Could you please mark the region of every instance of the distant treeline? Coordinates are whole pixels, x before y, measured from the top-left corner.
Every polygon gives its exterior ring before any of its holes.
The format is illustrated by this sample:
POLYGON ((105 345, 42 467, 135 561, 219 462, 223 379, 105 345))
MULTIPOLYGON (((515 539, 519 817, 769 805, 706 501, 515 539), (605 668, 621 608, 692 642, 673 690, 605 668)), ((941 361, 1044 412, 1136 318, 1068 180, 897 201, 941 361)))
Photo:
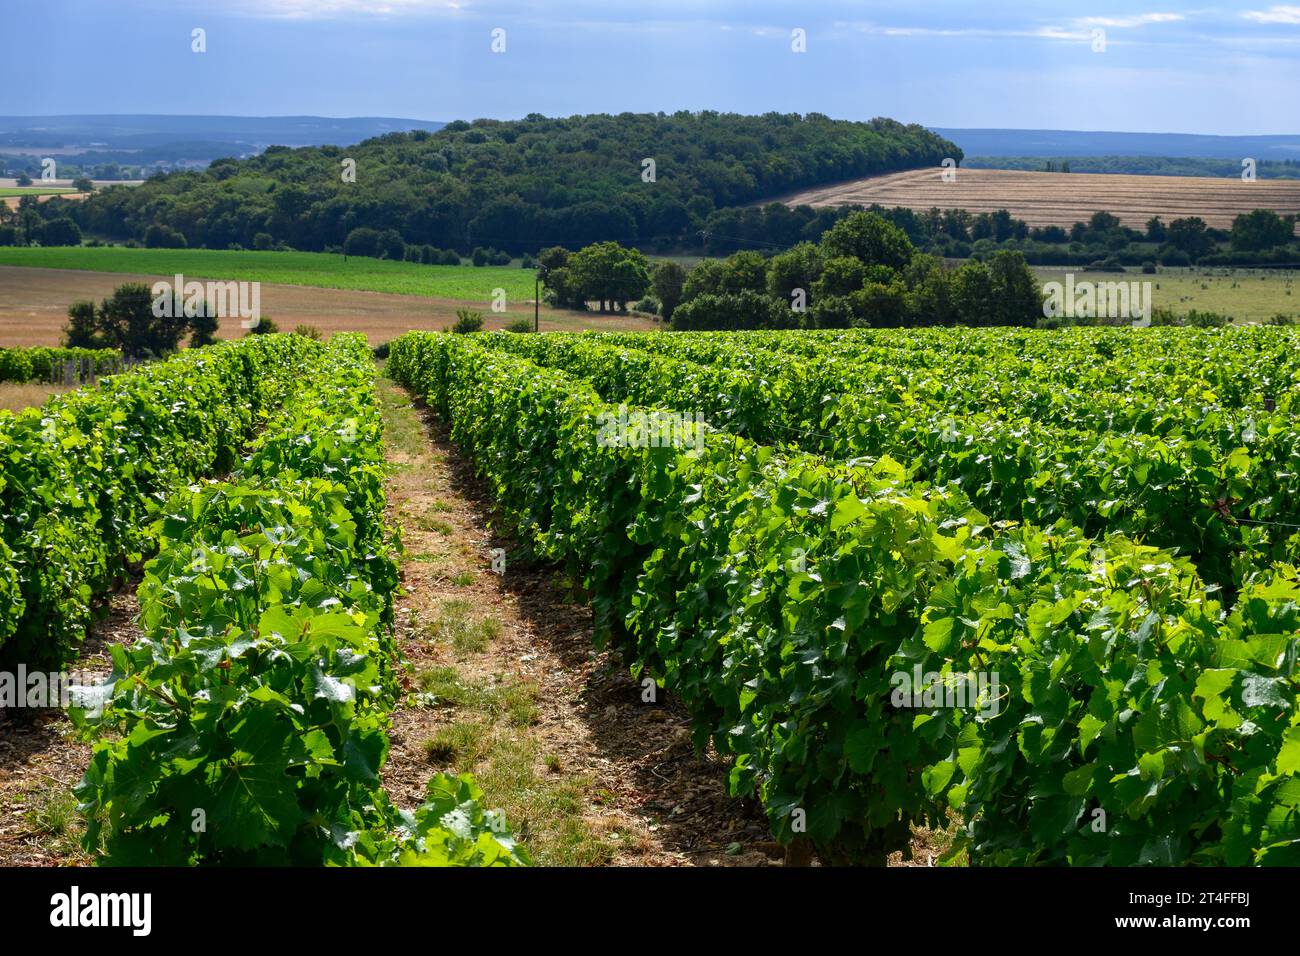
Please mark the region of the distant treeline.
POLYGON ((822 184, 896 170, 939 164, 944 157, 962 157, 956 146, 919 126, 883 119, 861 122, 836 121, 820 114, 679 113, 592 115, 553 120, 536 114, 517 121, 454 122, 436 132, 393 133, 349 147, 271 148, 253 159, 218 159, 205 170, 159 175, 137 188, 107 190, 68 210, 82 230, 112 238, 142 240, 151 225, 173 229, 189 247, 251 248, 260 234, 275 244, 306 251, 341 249, 353 229, 394 230, 406 243, 467 252, 489 246, 518 255, 558 243, 582 245, 601 240, 679 245, 697 240, 715 210, 822 184))
MULTIPOLYGON (((932 255, 955 259, 986 258, 999 250, 1019 252, 1030 264, 1092 266, 1103 268, 1146 265, 1185 266, 1195 264, 1227 266, 1300 264, 1300 246, 1294 238, 1295 218, 1260 209, 1237 217, 1231 230, 1212 229, 1198 216, 1164 222, 1156 216, 1141 230, 1126 228, 1111 213, 1101 212, 1068 228, 1057 226, 1031 227, 1005 210, 974 214, 964 210, 934 208, 924 211, 874 205, 864 208, 896 225, 919 250, 932 255)), ((720 210, 710 218, 709 254, 721 255, 745 249, 777 251, 804 241, 817 241, 826 230, 863 207, 788 208, 776 203, 761 207, 720 210)))
MULTIPOLYGON (((966 158, 962 165, 967 168, 978 168, 1032 171, 1145 175, 1230 178, 1239 178, 1243 170, 1241 159, 1192 157, 1115 156, 1034 157, 975 156, 966 158)), ((1258 160, 1254 169, 1258 179, 1300 179, 1300 160, 1258 160)))

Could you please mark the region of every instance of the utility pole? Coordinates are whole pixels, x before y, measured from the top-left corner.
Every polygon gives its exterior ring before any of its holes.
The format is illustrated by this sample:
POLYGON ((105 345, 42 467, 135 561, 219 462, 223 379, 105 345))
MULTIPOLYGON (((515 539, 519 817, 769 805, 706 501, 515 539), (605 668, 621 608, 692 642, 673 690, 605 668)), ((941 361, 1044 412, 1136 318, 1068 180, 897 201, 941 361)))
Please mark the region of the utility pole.
POLYGON ((534 331, 539 333, 540 329, 540 272, 535 272, 535 316, 534 331))

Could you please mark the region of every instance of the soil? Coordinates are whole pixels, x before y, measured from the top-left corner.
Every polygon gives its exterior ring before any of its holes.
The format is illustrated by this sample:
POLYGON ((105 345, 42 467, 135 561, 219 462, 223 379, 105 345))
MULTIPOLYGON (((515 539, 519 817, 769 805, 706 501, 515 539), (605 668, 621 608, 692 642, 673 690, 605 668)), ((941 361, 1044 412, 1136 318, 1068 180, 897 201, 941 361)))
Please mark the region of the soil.
MULTIPOLYGON (((456 308, 467 308, 484 313, 486 329, 500 329, 519 319, 533 319, 533 307, 521 305, 500 314, 484 310, 481 302, 373 292, 263 283, 260 290, 262 311, 283 331, 292 331, 299 323, 314 326, 327 336, 340 331, 364 332, 373 346, 409 331, 447 329, 456 321, 456 308)), ((5 266, 0 266, 0 347, 58 346, 70 304, 80 300, 99 300, 111 294, 116 287, 127 282, 154 283, 158 276, 5 266)), ((541 307, 540 316, 541 331, 592 329, 643 331, 658 327, 649 319, 632 315, 601 315, 541 307)), ((231 339, 245 334, 237 319, 223 319, 217 336, 231 339)))
MULTIPOLYGON (((83 775, 91 755, 91 745, 77 738, 69 719, 58 709, 29 712, 19 711, 0 716, 0 867, 86 865, 91 861, 76 845, 81 825, 74 812, 71 791, 83 775)), ((139 610, 132 587, 111 594, 102 606, 103 615, 95 622, 70 670, 82 675, 106 676, 112 668, 108 650, 114 643, 130 644, 141 634, 135 620, 139 610)))
MULTIPOLYGON (((590 607, 567 591, 552 569, 516 559, 517 543, 488 531, 493 515, 482 486, 428 410, 411 408, 408 414, 418 414, 428 447, 414 454, 389 449, 396 470, 388 491, 393 520, 401 523, 404 548, 427 559, 403 563, 405 594, 397 605, 403 651, 416 668, 455 665, 469 681, 526 681, 537 686, 538 716, 523 732, 537 739, 539 752, 556 758, 563 772, 584 779, 583 824, 597 834, 618 834, 617 848, 608 862, 620 865, 770 865, 783 857, 756 805, 728 797, 725 785, 727 766, 715 753, 697 754, 691 742, 685 710, 673 700, 642 704, 641 688, 615 654, 593 649, 590 607), (459 659, 449 647, 427 640, 417 622, 434 618, 441 601, 471 601, 477 615, 487 614, 501 622, 500 634, 484 652, 459 659), (432 511, 452 532, 421 529, 418 519, 432 511), (492 550, 502 548, 508 557, 504 575, 491 571, 492 550), (457 585, 461 574, 472 574, 472 584, 457 585)), ((432 768, 421 745, 450 717, 438 710, 406 706, 396 713, 385 783, 396 802, 407 807, 417 802, 432 768)), ((398 389, 381 378, 381 388, 398 389)))

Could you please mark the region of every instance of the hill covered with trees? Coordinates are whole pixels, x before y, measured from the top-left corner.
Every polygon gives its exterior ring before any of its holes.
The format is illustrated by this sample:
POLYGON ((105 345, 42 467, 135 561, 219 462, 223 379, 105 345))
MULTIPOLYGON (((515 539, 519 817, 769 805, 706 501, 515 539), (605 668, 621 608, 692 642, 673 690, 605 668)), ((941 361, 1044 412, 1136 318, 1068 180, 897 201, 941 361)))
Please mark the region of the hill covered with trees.
POLYGON ((143 240, 150 227, 174 245, 259 248, 285 246, 312 252, 342 248, 352 230, 363 228, 395 232, 404 242, 468 251, 488 246, 518 254, 557 244, 579 246, 602 240, 672 244, 699 237, 712 212, 824 183, 939 163, 944 157, 962 158, 956 146, 919 126, 879 118, 868 122, 837 121, 820 114, 677 113, 600 115, 551 119, 535 114, 518 121, 456 121, 439 130, 389 134, 349 147, 272 148, 254 158, 217 160, 205 170, 159 176, 134 189, 107 189, 70 210, 83 230, 114 238, 143 240))

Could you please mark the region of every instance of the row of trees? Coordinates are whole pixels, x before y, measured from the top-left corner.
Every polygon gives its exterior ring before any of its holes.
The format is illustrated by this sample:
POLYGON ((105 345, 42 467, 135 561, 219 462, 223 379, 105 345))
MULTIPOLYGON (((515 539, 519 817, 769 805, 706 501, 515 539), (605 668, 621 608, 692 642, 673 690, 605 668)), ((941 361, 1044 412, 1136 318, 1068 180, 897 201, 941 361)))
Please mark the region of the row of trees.
MULTIPOLYGON (((886 208, 874 204, 866 209, 897 225, 920 250, 949 258, 985 258, 1000 250, 1019 251, 1033 264, 1090 265, 1114 258, 1114 265, 1133 265, 1158 261, 1171 266, 1185 266, 1226 252, 1266 262, 1270 256, 1300 248, 1294 241, 1295 218, 1260 209, 1237 217, 1230 230, 1212 229, 1199 217, 1182 217, 1166 224, 1156 216, 1141 230, 1124 227, 1114 215, 1103 211, 1070 226, 1031 227, 1005 210, 975 214, 959 209, 932 209, 920 211, 902 207, 886 208)), ((708 252, 721 255, 748 248, 788 248, 799 242, 815 240, 837 222, 861 209, 850 207, 810 209, 773 204, 715 211, 706 226, 708 252)))
POLYGON ((725 260, 704 260, 690 272, 671 322, 678 329, 888 327, 909 325, 1034 325, 1042 316, 1042 294, 1035 276, 1018 252, 998 252, 986 262, 970 261, 953 270, 936 257, 920 253, 901 229, 877 214, 858 212, 836 223, 816 244, 805 242, 770 259, 751 251, 737 253, 725 260))
POLYGON ((544 250, 538 258, 548 300, 559 307, 583 308, 595 302, 601 311, 620 311, 650 291, 662 315, 677 329, 699 329, 883 327, 907 325, 1034 325, 1042 316, 1042 295, 1036 278, 1020 254, 1005 251, 951 270, 939 258, 919 253, 902 230, 876 214, 858 212, 836 223, 817 243, 805 242, 772 257, 746 250, 724 259, 704 259, 689 271, 672 260, 650 266, 643 253, 611 242, 595 244, 574 253, 560 247, 544 250))

